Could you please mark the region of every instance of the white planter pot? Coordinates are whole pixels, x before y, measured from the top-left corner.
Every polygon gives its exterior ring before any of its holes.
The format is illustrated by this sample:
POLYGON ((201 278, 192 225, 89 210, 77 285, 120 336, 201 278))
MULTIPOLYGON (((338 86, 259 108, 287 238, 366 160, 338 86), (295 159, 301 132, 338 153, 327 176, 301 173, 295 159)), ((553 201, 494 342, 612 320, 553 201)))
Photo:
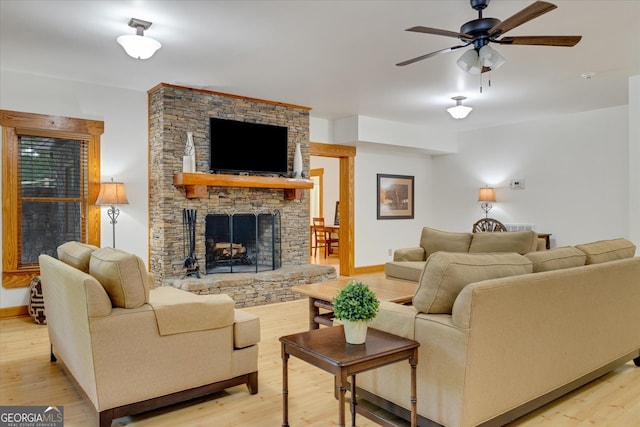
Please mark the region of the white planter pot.
POLYGON ((364 321, 357 321, 341 320, 344 326, 346 342, 350 344, 361 344, 365 343, 366 339, 367 332, 368 322, 364 321))

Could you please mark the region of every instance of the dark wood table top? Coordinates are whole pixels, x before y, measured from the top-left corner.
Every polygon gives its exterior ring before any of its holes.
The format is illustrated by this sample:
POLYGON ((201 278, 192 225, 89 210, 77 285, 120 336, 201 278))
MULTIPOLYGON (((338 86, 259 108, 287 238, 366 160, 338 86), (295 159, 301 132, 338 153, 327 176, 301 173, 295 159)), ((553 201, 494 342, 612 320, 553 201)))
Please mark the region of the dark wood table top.
MULTIPOLYGON (((321 360, 334 367, 346 367, 371 360, 378 360, 386 355, 392 355, 419 347, 419 342, 391 334, 372 328, 368 328, 366 343, 357 345, 347 344, 344 335, 344 327, 340 326, 324 328, 281 337, 279 341, 288 346, 292 346, 316 360, 321 360)), ((330 371, 333 369, 324 369, 330 371)), ((318 367, 323 367, 317 364, 318 367)))

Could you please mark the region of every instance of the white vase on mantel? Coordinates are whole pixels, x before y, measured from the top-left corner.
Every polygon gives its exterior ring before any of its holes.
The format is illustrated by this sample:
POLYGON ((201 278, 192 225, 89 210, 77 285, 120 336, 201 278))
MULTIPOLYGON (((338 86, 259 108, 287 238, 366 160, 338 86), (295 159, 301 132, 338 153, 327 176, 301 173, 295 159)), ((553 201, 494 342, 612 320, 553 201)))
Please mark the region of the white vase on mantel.
POLYGON ((352 344, 364 344, 366 340, 367 330, 368 326, 368 322, 363 320, 353 321, 344 319, 340 321, 344 324, 345 339, 347 343, 352 344))
POLYGON ((302 178, 302 174, 303 162, 301 152, 300 143, 296 143, 295 147, 293 167, 293 172, 292 177, 295 178, 302 178))
POLYGON ((183 159, 183 173, 192 173, 196 172, 195 159, 195 146, 193 140, 193 132, 187 132, 187 141, 184 152, 183 159))

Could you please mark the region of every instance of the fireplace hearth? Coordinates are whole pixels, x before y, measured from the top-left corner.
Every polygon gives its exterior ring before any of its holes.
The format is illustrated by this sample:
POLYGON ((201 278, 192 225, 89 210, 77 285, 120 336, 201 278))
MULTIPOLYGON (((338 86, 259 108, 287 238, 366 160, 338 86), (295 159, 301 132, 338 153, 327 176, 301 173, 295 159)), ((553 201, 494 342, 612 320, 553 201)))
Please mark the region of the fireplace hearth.
POLYGON ((207 274, 220 273, 242 273, 275 270, 281 267, 281 220, 279 210, 272 213, 207 214, 205 221, 205 242, 206 248, 205 255, 206 259, 205 266, 207 274))

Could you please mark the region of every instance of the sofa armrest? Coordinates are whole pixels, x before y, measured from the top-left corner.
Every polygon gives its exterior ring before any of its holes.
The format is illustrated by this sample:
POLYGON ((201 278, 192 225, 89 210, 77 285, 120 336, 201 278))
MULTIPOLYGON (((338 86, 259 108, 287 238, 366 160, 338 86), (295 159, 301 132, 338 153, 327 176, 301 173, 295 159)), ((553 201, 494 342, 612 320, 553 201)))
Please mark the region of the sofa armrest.
POLYGON ((393 261, 426 261, 426 255, 425 250, 421 247, 412 247, 410 248, 402 248, 394 250, 393 261))
POLYGON ((261 340, 260 329, 260 320, 258 316, 235 308, 234 313, 234 348, 245 348, 256 344, 261 340))
POLYGON ((369 323, 370 327, 407 338, 414 339, 415 333, 415 318, 419 313, 413 306, 407 305, 403 305, 386 301, 380 301, 379 311, 375 318, 369 323))

